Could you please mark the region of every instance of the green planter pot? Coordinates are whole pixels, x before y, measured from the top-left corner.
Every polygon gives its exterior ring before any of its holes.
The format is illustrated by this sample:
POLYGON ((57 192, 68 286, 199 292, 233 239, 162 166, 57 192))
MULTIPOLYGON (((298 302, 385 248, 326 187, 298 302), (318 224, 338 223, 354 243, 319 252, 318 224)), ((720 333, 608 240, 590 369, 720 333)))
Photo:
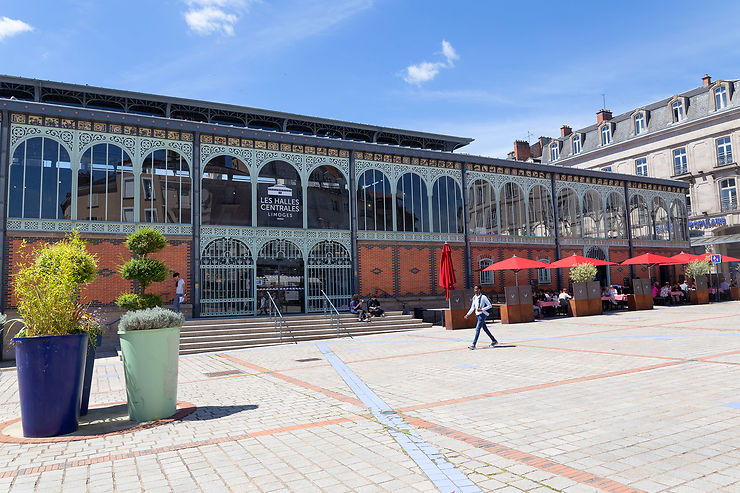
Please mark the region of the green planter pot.
POLYGON ((129 417, 134 421, 151 421, 169 417, 176 413, 180 327, 159 329, 119 331, 125 375, 129 417))

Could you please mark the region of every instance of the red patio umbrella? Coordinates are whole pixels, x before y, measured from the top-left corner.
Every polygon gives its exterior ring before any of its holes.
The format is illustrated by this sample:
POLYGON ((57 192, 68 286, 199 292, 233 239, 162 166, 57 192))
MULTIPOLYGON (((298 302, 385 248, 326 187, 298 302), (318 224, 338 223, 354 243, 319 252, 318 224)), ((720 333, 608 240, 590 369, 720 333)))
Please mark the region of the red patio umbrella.
POLYGON ((567 268, 572 267, 576 265, 586 264, 590 264, 600 266, 613 265, 617 265, 616 263, 598 259, 589 258, 584 256, 573 254, 572 256, 566 257, 547 265, 551 268, 567 268))
POLYGON ((492 271, 511 270, 515 272, 516 285, 518 286, 518 271, 524 269, 546 269, 551 268, 551 264, 549 264, 521 257, 515 255, 510 258, 499 262, 494 263, 483 269, 483 271, 492 271))
POLYGON ((446 299, 449 299, 449 290, 454 288, 456 281, 454 270, 451 257, 451 250, 448 244, 446 242, 443 247, 440 264, 439 279, 439 285, 445 289, 446 299))
POLYGON ((621 265, 650 265, 666 263, 671 263, 671 258, 651 253, 647 253, 634 257, 630 258, 622 262, 621 265))
POLYGON ((687 264, 694 261, 700 260, 704 260, 704 256, 681 252, 681 253, 675 255, 668 258, 670 261, 663 265, 672 265, 687 264))

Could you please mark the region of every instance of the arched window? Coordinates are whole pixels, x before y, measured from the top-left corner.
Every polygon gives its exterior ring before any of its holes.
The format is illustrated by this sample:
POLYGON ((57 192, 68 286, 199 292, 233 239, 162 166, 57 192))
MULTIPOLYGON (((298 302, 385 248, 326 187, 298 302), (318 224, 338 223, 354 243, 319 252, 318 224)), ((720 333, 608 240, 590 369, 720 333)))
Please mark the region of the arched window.
POLYGON ((307 207, 309 212, 307 216, 309 228, 332 229, 349 229, 349 193, 346 180, 341 172, 333 166, 320 166, 312 171, 308 181, 307 200, 307 207))
POLYGON ((71 165, 68 151, 60 144, 52 139, 37 137, 22 142, 15 150, 10 167, 8 205, 8 217, 38 219, 71 219, 71 165))
POLYGON ((454 179, 448 176, 442 176, 436 180, 433 186, 432 203, 432 231, 442 233, 463 233, 463 205, 461 189, 454 179))
POLYGON ((392 210, 392 193, 389 181, 381 171, 373 169, 369 169, 360 176, 357 183, 357 201, 358 229, 368 231, 393 231, 392 210))
POLYGON ((146 156, 142 166, 141 182, 140 221, 148 223, 178 223, 189 224, 191 220, 191 179, 188 164, 184 157, 172 150, 157 150, 146 156))
POLYGON ((493 187, 491 183, 482 179, 473 182, 469 189, 469 227, 472 234, 481 235, 493 235, 498 234, 497 203, 493 187))
POLYGON ((84 152, 81 158, 78 178, 77 217, 81 220, 127 222, 134 222, 134 198, 135 186, 132 161, 128 153, 121 148, 113 144, 96 144, 84 152))
POLYGON ((250 174, 246 165, 240 160, 231 156, 221 155, 211 159, 205 167, 202 178, 201 209, 202 224, 209 225, 252 226, 252 186, 250 174))
POLYGON ((583 203, 583 238, 597 238, 604 237, 604 214, 600 195, 595 190, 589 190, 584 194, 583 203))
POLYGON ((687 222, 687 215, 684 206, 679 199, 675 199, 671 204, 670 212, 671 228, 674 240, 679 241, 688 241, 687 222))
POLYGON ((581 225, 579 209, 579 201, 576 193, 573 189, 565 188, 558 192, 557 199, 557 217, 559 233, 560 237, 581 237, 581 225))
POLYGON ((668 213, 668 209, 664 200, 659 197, 653 199, 652 208, 652 216, 654 231, 653 238, 657 240, 670 240, 670 227, 668 213))
POLYGON ((606 230, 608 238, 626 238, 627 234, 626 229, 626 211, 624 199, 622 195, 616 192, 612 192, 607 196, 606 209, 606 230))
POLYGON ((258 179, 258 199, 257 226, 303 228, 303 207, 301 179, 297 170, 289 163, 282 161, 271 161, 262 167, 258 179))
MULTIPOLYGON (((541 269, 537 269, 538 280, 538 284, 551 284, 551 269, 547 268, 543 268, 541 269)), ((547 263, 547 264, 551 263, 549 259, 539 258, 541 259, 536 259, 540 262, 547 263)))
POLYGON ((646 201, 641 195, 633 195, 630 199, 630 208, 629 210, 630 216, 631 229, 632 239, 651 239, 650 217, 646 201))
POLYGON ((417 173, 406 173, 397 181, 396 199, 397 227, 398 231, 413 232, 429 232, 428 196, 425 182, 417 173))
POLYGON ((550 191, 545 187, 541 185, 536 185, 531 190, 529 196, 529 228, 531 236, 552 236, 554 233, 554 218, 552 212, 552 201, 550 191))
POLYGON ((494 262, 489 258, 483 258, 478 260, 479 268, 479 283, 482 285, 493 285, 495 280, 495 271, 485 271, 483 270, 494 262))
POLYGON ((500 203, 501 211, 501 235, 511 235, 522 236, 526 235, 526 199, 523 191, 521 187, 515 183, 507 182, 502 186, 500 203))

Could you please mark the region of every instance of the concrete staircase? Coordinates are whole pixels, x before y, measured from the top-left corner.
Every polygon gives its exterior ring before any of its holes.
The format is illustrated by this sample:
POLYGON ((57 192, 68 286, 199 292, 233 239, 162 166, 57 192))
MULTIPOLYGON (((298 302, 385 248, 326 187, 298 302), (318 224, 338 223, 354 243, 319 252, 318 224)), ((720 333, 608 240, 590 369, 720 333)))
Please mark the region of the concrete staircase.
MULTIPOLYGON (((187 354, 222 351, 251 347, 281 344, 279 330, 276 331, 274 322, 266 317, 248 317, 243 318, 220 318, 189 320, 182 326, 180 340, 180 354, 187 354)), ((432 323, 427 323, 399 312, 387 312, 385 317, 375 318, 370 322, 358 322, 356 315, 346 313, 340 314, 341 322, 340 337, 344 338, 364 335, 412 330, 431 327, 432 323)), ((284 316, 282 344, 287 344, 313 340, 337 338, 336 324, 332 327, 329 319, 322 314, 284 316)))

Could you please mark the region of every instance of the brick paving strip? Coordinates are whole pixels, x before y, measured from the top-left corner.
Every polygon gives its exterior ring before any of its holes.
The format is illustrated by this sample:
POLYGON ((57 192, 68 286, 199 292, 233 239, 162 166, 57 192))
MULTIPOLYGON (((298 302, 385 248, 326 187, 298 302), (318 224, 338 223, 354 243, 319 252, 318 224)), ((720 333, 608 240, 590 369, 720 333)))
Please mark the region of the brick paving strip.
POLYGON ((458 440, 508 459, 515 460, 536 468, 565 477, 577 482, 598 488, 608 492, 619 493, 641 493, 642 490, 634 489, 620 483, 583 471, 504 446, 454 429, 418 418, 406 417, 407 421, 410 425, 429 430, 441 435, 458 440))
POLYGON ((480 489, 452 464, 431 444, 427 442, 402 418, 360 380, 338 356, 331 351, 326 343, 316 343, 317 346, 344 381, 402 448, 410 456, 433 483, 443 492, 461 492, 480 493, 480 489))

